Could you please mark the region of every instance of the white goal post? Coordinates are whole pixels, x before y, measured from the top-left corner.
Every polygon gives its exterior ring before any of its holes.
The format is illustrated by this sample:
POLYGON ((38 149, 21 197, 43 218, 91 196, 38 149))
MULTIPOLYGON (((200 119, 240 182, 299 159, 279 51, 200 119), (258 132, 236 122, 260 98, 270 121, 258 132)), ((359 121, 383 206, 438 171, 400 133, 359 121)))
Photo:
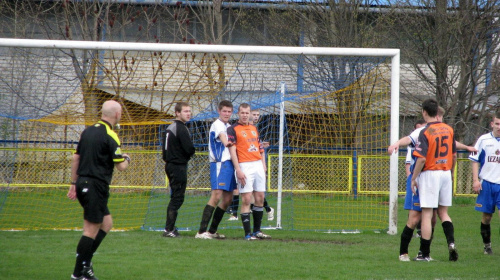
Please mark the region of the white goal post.
MULTIPOLYGON (((390 142, 393 143, 399 139, 399 127, 400 55, 400 49, 358 48, 337 48, 315 47, 294 47, 272 46, 219 45, 185 44, 145 43, 81 41, 18 39, 0 38, 0 47, 25 48, 64 49, 132 51, 169 52, 206 53, 223 53, 244 54, 289 55, 335 56, 356 56, 379 57, 390 57, 391 61, 390 89, 391 93, 390 128, 390 142)), ((398 154, 395 153, 390 156, 390 182, 388 234, 397 234, 398 183, 398 154)), ((278 228, 279 226, 280 213, 278 208, 278 228)), ((282 152, 282 143, 280 143, 280 155, 282 152)), ((279 194, 281 190, 281 184, 278 186, 279 194)), ((280 177, 282 174, 280 165, 280 177)), ((281 127, 284 124, 280 122, 281 127)))

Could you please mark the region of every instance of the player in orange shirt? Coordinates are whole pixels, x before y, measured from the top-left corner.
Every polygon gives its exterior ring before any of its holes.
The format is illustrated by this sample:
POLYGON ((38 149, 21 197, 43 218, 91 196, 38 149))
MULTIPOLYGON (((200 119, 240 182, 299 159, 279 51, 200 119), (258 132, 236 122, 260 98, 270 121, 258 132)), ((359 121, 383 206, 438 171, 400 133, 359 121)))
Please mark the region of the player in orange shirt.
POLYGON ((227 129, 228 141, 228 145, 235 170, 236 176, 238 183, 238 188, 242 202, 240 215, 242 220, 246 240, 250 240, 270 238, 271 237, 260 230, 264 210, 263 203, 266 189, 265 182, 266 181, 265 174, 266 164, 265 166, 264 150, 260 146, 257 128, 249 123, 251 109, 249 104, 243 102, 238 109, 239 121, 227 129), (251 212, 254 220, 253 232, 251 231, 250 216, 251 212), (249 209, 253 193, 255 201, 253 209, 249 209))
POLYGON ((413 153, 417 158, 411 183, 412 190, 416 195, 417 187, 420 198, 422 234, 420 249, 423 255, 416 258, 417 261, 430 261, 430 247, 432 231, 431 226, 431 221, 433 213, 433 208, 438 208, 438 215, 441 221, 448 245, 450 261, 458 261, 458 254, 454 242, 454 229, 451 219, 448 214, 448 207, 452 205, 452 171, 456 162, 456 145, 453 128, 439 121, 438 116, 438 102, 434 99, 426 99, 422 105, 422 114, 427 125, 420 133, 418 138, 416 147, 413 153))

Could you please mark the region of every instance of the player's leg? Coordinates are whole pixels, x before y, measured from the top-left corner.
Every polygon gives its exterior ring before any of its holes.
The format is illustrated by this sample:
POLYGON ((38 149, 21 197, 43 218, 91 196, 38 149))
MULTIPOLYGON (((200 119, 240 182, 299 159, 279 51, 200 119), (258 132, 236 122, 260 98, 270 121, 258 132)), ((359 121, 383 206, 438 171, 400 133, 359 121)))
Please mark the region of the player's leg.
POLYGON ((231 202, 232 198, 232 193, 236 185, 236 180, 234 174, 234 169, 233 165, 231 161, 226 161, 221 163, 221 167, 218 174, 218 178, 217 187, 221 192, 217 199, 211 202, 217 203, 217 206, 213 215, 213 219, 208 232, 212 238, 223 239, 225 238, 225 236, 216 232, 226 210, 231 202))
POLYGON ((421 213, 420 211, 410 210, 409 213, 407 223, 401 234, 400 251, 400 261, 409 261, 408 250, 410 242, 413 237, 413 233, 416 226, 420 221, 421 217, 421 213))
POLYGON ((225 236, 216 232, 220 223, 221 222, 224 215, 225 211, 230 204, 232 199, 232 191, 223 191, 222 195, 222 199, 215 211, 213 217, 212 222, 208 231, 208 232, 213 238, 220 239, 225 239, 225 236))
POLYGON ((73 273, 71 277, 73 279, 77 279, 83 275, 87 278, 94 279, 91 263, 92 256, 94 252, 94 243, 104 221, 105 214, 110 214, 102 209, 107 209, 107 198, 110 195, 102 195, 98 193, 100 189, 96 181, 91 178, 81 178, 77 181, 76 190, 78 199, 84 211, 84 216, 83 233, 77 246, 76 255, 76 261, 73 273))
POLYGON ((482 212, 481 234, 483 238, 484 248, 484 254, 493 254, 491 247, 491 227, 490 225, 493 214, 495 211, 495 206, 500 208, 500 203, 499 192, 500 184, 493 184, 484 180, 482 182, 482 189, 477 197, 477 201, 476 205, 481 205, 480 207, 476 206, 475 209, 482 212))
MULTIPOLYGON (((234 189, 232 192, 232 196, 231 203, 227 209, 227 211, 230 215, 229 221, 233 221, 238 220, 238 214, 237 216, 240 198, 240 195, 236 180, 236 178, 235 174, 232 174, 232 181, 231 185, 232 185, 234 189)), ((233 168, 234 170, 234 165, 233 168)))
POLYGON ((419 198, 418 193, 414 195, 411 189, 411 180, 412 176, 411 174, 407 177, 406 186, 406 193, 404 205, 404 210, 409 210, 407 223, 402 231, 400 239, 400 244, 399 261, 410 261, 410 258, 408 254, 408 248, 412 238, 415 226, 414 227, 415 222, 419 223, 421 218, 420 211, 421 211, 419 198))
POLYGON ((482 215, 480 232, 484 245, 484 254, 490 255, 493 254, 491 246, 491 229, 490 222, 491 224, 492 214, 490 213, 484 213, 483 211, 482 215))
POLYGON ((240 217, 241 217, 246 240, 255 240, 256 238, 251 235, 251 212, 250 205, 252 201, 252 197, 254 180, 254 172, 250 162, 246 162, 244 163, 240 163, 240 168, 244 173, 246 178, 245 181, 245 185, 238 184, 239 191, 241 200, 241 210, 240 217))
POLYGON ((169 203, 167 207, 167 215, 165 228, 164 237, 175 237, 180 236, 175 228, 176 220, 178 215, 178 211, 182 205, 184 201, 187 182, 187 165, 183 164, 173 164, 169 163, 166 167, 167 174, 169 179, 171 191, 171 198, 169 203))
POLYGON ((421 259, 417 258, 417 260, 423 260, 427 261, 430 260, 430 248, 431 240, 430 242, 431 234, 431 222, 433 209, 431 208, 422 208, 421 219, 421 224, 422 234, 420 242, 420 251, 422 252, 422 256, 421 259))
MULTIPOLYGON (((113 227, 113 223, 112 216, 108 214, 103 217, 103 221, 97 234, 94 241, 92 251, 92 256, 93 256, 99 247, 103 240, 112 228, 113 227)), ((110 213, 108 209, 107 213, 110 213)))
POLYGON ((442 222, 443 230, 447 240, 450 261, 458 261, 458 253, 455 244, 454 231, 454 227, 451 219, 448 213, 448 207, 452 205, 452 188, 451 171, 443 171, 438 173, 439 174, 439 178, 438 182, 440 182, 439 200, 438 204, 439 204, 437 211, 438 216, 442 222))
POLYGON ((268 217, 268 221, 270 221, 274 220, 274 216, 275 210, 269 204, 266 197, 264 197, 264 207, 266 211, 268 217))
POLYGON ((264 192, 253 191, 255 192, 253 193, 254 199, 254 206, 252 210, 252 213, 254 221, 253 233, 259 232, 260 231, 263 215, 264 208, 263 206, 264 196, 264 192))
POLYGON ((90 268, 90 263, 92 258, 94 241, 99 231, 101 224, 99 223, 94 223, 84 219, 83 233, 77 246, 76 255, 76 261, 73 273, 71 277, 73 279, 77 279, 82 276, 86 268, 90 268))
POLYGON ((251 192, 245 192, 240 189, 241 205, 241 211, 240 215, 245 235, 246 240, 252 240, 251 235, 251 229, 250 206, 252 194, 251 192))
POLYGON ((416 259, 423 261, 430 261, 430 249, 432 230, 432 224, 433 208, 437 207, 439 199, 435 194, 438 188, 435 171, 423 171, 417 179, 418 191, 420 202, 420 206, 422 211, 421 216, 421 228, 422 234, 420 242, 420 250, 422 253, 422 257, 416 259))
POLYGON ((108 207, 109 191, 109 186, 106 184, 99 181, 95 181, 94 185, 99 191, 100 195, 99 196, 100 203, 98 204, 102 205, 98 208, 103 209, 99 216, 99 221, 102 214, 102 222, 99 229, 94 241, 92 255, 96 252, 100 245, 103 240, 112 228, 113 226, 113 220, 108 207))
POLYGON ((442 225, 445 236, 447 241, 449 253, 449 260, 452 261, 457 261, 458 259, 458 253, 456 249, 454 235, 454 227, 450 217, 449 218, 448 211, 448 207, 446 206, 441 206, 441 204, 438 208, 438 215, 442 221, 442 225))
POLYGON ((255 172, 254 177, 254 193, 253 191, 255 201, 255 205, 253 211, 254 226, 253 233, 254 236, 261 239, 270 238, 270 235, 264 234, 261 230, 261 225, 263 216, 265 195, 266 188, 265 181, 265 174, 263 166, 261 162, 258 161, 254 163, 255 172))
POLYGON ((222 167, 223 162, 210 162, 210 173, 211 191, 211 195, 207 203, 204 208, 198 232, 195 236, 195 238, 204 239, 211 239, 211 235, 207 234, 207 229, 211 219, 216 207, 217 206, 222 195, 223 190, 219 189, 219 185, 224 186, 224 181, 220 182, 220 178, 222 167))
POLYGON ((209 224, 211 220, 217 205, 222 195, 223 190, 213 189, 212 188, 211 195, 211 196, 209 200, 205 206, 203 211, 199 229, 198 232, 195 236, 195 238, 208 239, 212 239, 210 238, 212 237, 207 234, 203 234, 208 231, 207 230, 209 224))
POLYGON ((231 216, 229 219, 230 220, 238 220, 238 216, 237 215, 240 201, 240 197, 239 190, 236 188, 233 192, 232 198, 232 202, 228 209, 228 211, 231 216))
POLYGON ((492 184, 488 182, 483 180, 481 184, 481 190, 477 196, 475 210, 476 210, 482 213, 481 225, 480 230, 481 236, 483 240, 484 246, 484 253, 489 255, 493 254, 491 246, 491 227, 490 225, 493 214, 495 211, 495 206, 500 206, 498 195, 499 190, 498 189, 500 185, 496 184, 492 184))

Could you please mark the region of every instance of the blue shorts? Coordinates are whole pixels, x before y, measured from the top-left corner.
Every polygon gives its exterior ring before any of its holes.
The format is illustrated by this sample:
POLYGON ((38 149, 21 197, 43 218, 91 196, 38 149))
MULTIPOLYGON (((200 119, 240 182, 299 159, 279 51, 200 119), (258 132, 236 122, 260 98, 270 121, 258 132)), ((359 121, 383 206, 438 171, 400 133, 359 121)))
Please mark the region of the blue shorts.
POLYGON ((411 174, 407 177, 406 184, 406 195, 405 199, 404 208, 406 210, 412 210, 420 212, 422 211, 420 205, 420 199, 418 193, 418 189, 417 188, 417 193, 415 196, 413 193, 411 189, 411 184, 412 174, 411 174))
POLYGON ((485 213, 489 213, 491 214, 495 212, 495 206, 500 209, 500 184, 493 183, 483 180, 481 184, 482 188, 480 192, 477 197, 476 202, 475 210, 485 213))
POLYGON ((210 173, 211 189, 214 190, 218 190, 218 189, 231 192, 236 188, 236 183, 235 170, 231 160, 229 160, 222 162, 210 162, 210 173))

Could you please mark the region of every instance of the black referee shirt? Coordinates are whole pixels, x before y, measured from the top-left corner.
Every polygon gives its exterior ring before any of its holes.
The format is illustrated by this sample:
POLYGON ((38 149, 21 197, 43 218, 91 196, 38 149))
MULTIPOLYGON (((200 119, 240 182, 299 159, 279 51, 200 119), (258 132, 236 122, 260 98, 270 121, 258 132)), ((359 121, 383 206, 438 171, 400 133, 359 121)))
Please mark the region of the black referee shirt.
POLYGON ((119 163, 125 160, 122 156, 120 145, 121 145, 117 135, 112 129, 110 124, 106 121, 100 120, 99 122, 85 129, 82 133, 75 153, 81 156, 77 172, 78 176, 96 178, 110 184, 111 182, 115 163, 119 163))

